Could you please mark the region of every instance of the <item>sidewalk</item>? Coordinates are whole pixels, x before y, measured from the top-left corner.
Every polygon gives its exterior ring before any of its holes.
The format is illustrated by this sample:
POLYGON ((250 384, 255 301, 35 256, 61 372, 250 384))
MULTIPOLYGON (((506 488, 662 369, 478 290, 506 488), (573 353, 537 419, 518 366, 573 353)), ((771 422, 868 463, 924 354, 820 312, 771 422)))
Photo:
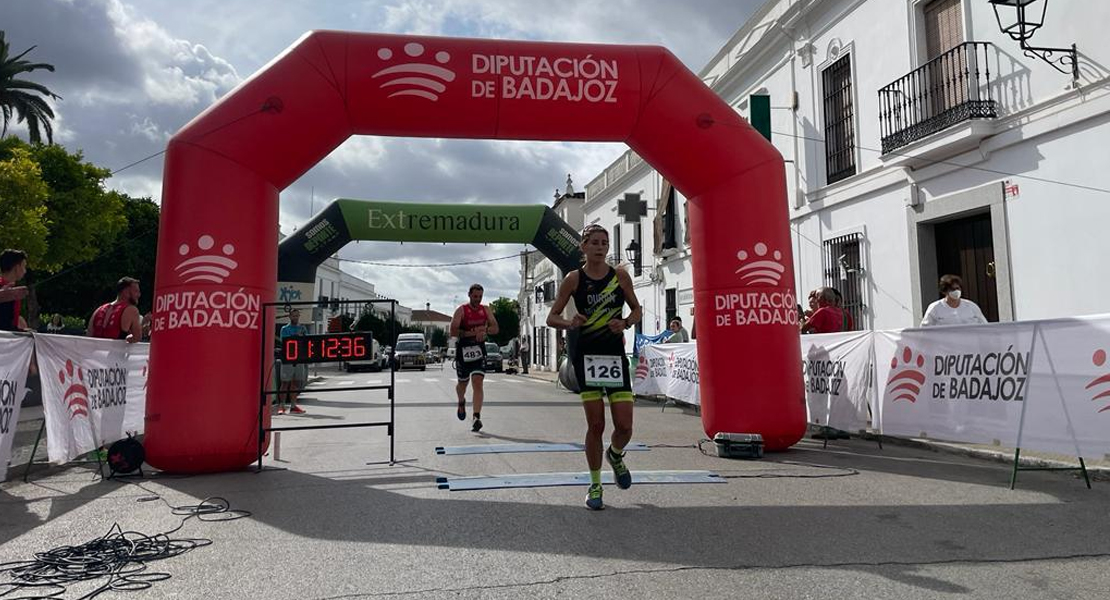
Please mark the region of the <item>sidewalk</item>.
MULTIPOLYGON (((854 438, 869 440, 881 439, 882 443, 923 449, 1013 465, 1015 449, 1002 446, 950 442, 920 438, 909 438, 886 436, 880 436, 875 430, 851 433, 854 438)), ((1047 467, 1051 468, 1072 467, 1079 468, 1078 460, 1074 457, 1023 449, 1019 458, 1019 466, 1024 467, 1047 467)), ((1110 480, 1110 457, 1083 457, 1090 478, 1101 480, 1110 480)), ((527 375, 519 372, 514 375, 549 382, 554 385, 557 379, 557 372, 531 369, 527 375)), ((637 402, 657 402, 657 400, 637 395, 637 402)), ((810 437, 816 430, 807 431, 806 438, 810 437)), ((1018 474, 1019 481, 1023 475, 1018 474)))
POLYGON ((519 369, 515 375, 543 381, 551 382, 553 384, 557 381, 558 375, 555 371, 543 371, 530 368, 527 374, 522 373, 519 369))

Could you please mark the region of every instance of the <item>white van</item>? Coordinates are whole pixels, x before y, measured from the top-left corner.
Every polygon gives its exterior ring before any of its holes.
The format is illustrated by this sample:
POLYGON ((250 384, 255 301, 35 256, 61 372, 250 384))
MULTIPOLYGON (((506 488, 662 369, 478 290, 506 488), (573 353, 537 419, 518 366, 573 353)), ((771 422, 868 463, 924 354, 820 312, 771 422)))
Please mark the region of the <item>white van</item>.
POLYGON ((367 357, 363 360, 343 362, 340 365, 341 370, 351 372, 362 369, 369 369, 375 371, 380 371, 388 367, 388 357, 384 354, 378 341, 371 338, 371 351, 367 357))
POLYGON ((398 335, 396 344, 394 348, 394 369, 417 368, 422 371, 426 370, 427 356, 427 342, 423 333, 404 333, 398 335))

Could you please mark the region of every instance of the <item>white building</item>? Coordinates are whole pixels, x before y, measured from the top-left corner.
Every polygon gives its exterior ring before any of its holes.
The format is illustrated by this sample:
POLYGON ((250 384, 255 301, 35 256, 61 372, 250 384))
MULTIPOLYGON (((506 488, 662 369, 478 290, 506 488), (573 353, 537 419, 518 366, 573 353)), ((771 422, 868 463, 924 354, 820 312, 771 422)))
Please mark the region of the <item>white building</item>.
POLYGON ((430 309, 430 303, 426 303, 424 310, 415 310, 411 311, 411 320, 410 324, 423 328, 425 337, 429 344, 432 344, 434 330, 438 329, 443 330, 448 337, 452 316, 430 309))
MULTIPOLYGON (((554 301, 557 288, 563 277, 561 271, 549 260, 536 250, 521 254, 521 288, 518 295, 521 317, 520 335, 529 339, 532 365, 539 370, 556 370, 557 354, 564 336, 564 331, 546 327, 546 318, 554 301)), ((571 186, 567 192, 557 197, 552 208, 572 229, 581 230, 584 224, 583 204, 585 200, 585 193, 575 192, 571 186)))
MULTIPOLYGON (((313 321, 309 326, 313 334, 326 331, 327 318, 345 312, 356 315, 360 307, 356 307, 354 303, 346 304, 342 302, 367 299, 386 299, 390 296, 378 293, 374 285, 341 269, 339 260, 335 257, 330 257, 318 266, 316 271, 315 298, 319 299, 326 296, 329 300, 329 307, 319 312, 322 319, 313 321), (337 311, 332 310, 330 301, 337 298, 340 302, 337 311)), ((395 309, 398 321, 403 324, 409 324, 412 320, 413 309, 397 304, 395 309)), ((373 311, 383 317, 388 318, 390 311, 390 303, 373 303, 373 311)), ((307 324, 309 315, 302 312, 302 321, 307 324)))
MULTIPOLYGON (((917 325, 927 304, 937 297, 937 279, 946 272, 962 276, 965 296, 977 302, 991 320, 1035 319, 1107 312, 1103 301, 1110 291, 1103 269, 1103 218, 1110 218, 1110 162, 1103 147, 1110 136, 1110 49, 1102 30, 1110 20, 1110 2, 1051 2, 1043 26, 1029 42, 1032 46, 1079 47, 1079 80, 1073 83, 1070 65, 1059 70, 1041 58, 1026 56, 1017 42, 1004 35, 988 0, 770 0, 739 30, 700 73, 704 81, 747 118, 751 95, 770 96, 772 141, 785 160, 798 296, 828 284, 842 290, 859 328, 895 328, 917 325)), ((645 311, 644 333, 656 333, 676 314, 695 336, 690 252, 685 225, 685 199, 630 150, 587 185, 583 219, 609 227, 615 260, 622 260, 631 239, 645 249, 634 280, 645 311), (648 220, 638 226, 626 223, 616 215, 616 201, 633 192, 649 202, 648 220)), ((998 7, 1004 27, 1015 10, 998 7)), ((1039 17, 1042 0, 1029 9, 1039 17)), ((535 265, 532 276, 538 281, 542 265, 535 265)))

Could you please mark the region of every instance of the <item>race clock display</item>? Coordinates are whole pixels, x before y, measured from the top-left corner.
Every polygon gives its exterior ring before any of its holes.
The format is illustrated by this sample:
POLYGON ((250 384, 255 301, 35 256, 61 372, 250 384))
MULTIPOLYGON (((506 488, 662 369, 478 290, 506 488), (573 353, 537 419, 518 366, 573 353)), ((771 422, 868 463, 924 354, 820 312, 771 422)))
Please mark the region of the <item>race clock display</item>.
POLYGON ((332 362, 364 360, 370 356, 372 344, 370 332, 343 332, 289 337, 281 342, 282 349, 280 356, 283 363, 288 364, 332 362))

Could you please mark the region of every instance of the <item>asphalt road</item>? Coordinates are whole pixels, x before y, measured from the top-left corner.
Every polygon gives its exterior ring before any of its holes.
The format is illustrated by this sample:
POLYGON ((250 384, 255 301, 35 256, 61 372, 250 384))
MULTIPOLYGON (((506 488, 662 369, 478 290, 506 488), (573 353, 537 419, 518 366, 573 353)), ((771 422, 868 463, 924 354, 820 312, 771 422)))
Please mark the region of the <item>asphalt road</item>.
MULTIPOLYGON (((654 446, 650 451, 629 453, 630 469, 710 469, 729 479, 725 484, 635 486, 628 491, 606 488, 607 511, 591 512, 583 508, 584 487, 452 492, 436 488, 435 477, 585 470, 584 458, 578 453, 437 456, 435 446, 521 442, 579 442, 585 429, 579 399, 545 382, 508 375, 490 375, 480 435, 455 418, 453 372, 434 369, 397 375, 397 464, 388 466, 388 440, 383 429, 348 429, 283 433, 278 461, 269 455, 265 464, 275 470, 186 477, 155 476, 128 482, 96 482, 87 467, 38 468, 27 485, 17 479, 0 486, 0 562, 23 559, 53 546, 79 543, 104 534, 113 523, 148 534, 168 530, 180 522, 167 508, 221 495, 253 516, 225 523, 189 521, 176 536, 211 538, 214 544, 150 566, 173 577, 141 592, 111 592, 99 598, 214 598, 321 599, 393 597, 436 598, 946 598, 1102 598, 1110 587, 1110 484, 1096 481, 1091 491, 1069 473, 1023 473, 1017 491, 1009 491, 1007 465, 860 440, 800 443, 794 450, 757 461, 735 461, 702 455, 693 445, 702 435, 696 413, 649 403, 637 404, 634 440, 654 446)), ((380 420, 389 413, 385 392, 310 392, 305 393, 306 415, 279 417, 277 423, 318 424, 380 420)), ((330 374, 314 387, 386 381, 389 373, 330 374)))

